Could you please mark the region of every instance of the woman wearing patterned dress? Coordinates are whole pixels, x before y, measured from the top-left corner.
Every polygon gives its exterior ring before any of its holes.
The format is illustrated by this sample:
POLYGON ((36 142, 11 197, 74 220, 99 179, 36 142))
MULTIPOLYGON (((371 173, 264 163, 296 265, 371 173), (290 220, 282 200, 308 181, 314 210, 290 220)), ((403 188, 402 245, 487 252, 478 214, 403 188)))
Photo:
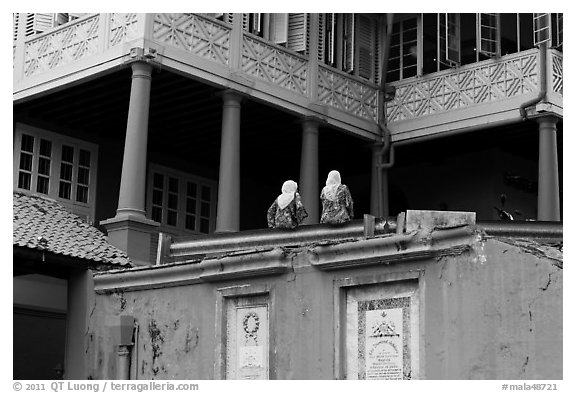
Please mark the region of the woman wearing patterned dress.
POLYGON ((353 201, 349 190, 347 186, 341 183, 340 173, 338 171, 334 170, 328 174, 326 185, 323 189, 320 196, 322 203, 322 208, 321 223, 338 224, 344 223, 350 220, 354 217, 353 208, 353 201))
POLYGON ((296 228, 308 215, 301 201, 300 195, 297 192, 297 183, 291 180, 287 180, 282 187, 282 194, 278 196, 268 210, 267 217, 268 227, 273 228, 296 228))

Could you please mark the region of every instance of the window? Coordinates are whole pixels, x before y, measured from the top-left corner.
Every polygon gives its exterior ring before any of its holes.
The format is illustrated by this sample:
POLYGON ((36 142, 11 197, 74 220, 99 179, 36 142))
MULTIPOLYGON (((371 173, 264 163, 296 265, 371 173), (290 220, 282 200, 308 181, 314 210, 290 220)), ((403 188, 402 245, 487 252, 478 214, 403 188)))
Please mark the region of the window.
POLYGON ((378 83, 380 76, 380 41, 381 35, 379 29, 381 25, 380 19, 367 14, 330 14, 319 14, 319 25, 321 30, 319 34, 319 59, 322 63, 356 76, 378 83))
POLYGON ((147 210, 149 218, 160 223, 165 231, 177 234, 182 231, 206 234, 213 232, 215 226, 216 198, 216 182, 197 177, 157 165, 151 164, 148 182, 148 205, 147 210))
POLYGON ((97 147, 90 143, 24 125, 18 124, 16 129, 14 141, 14 188, 18 190, 41 194, 57 200, 73 212, 87 219, 93 217, 96 179, 96 169, 97 147))
POLYGON ((491 57, 499 56, 500 53, 499 46, 500 27, 498 14, 490 13, 481 13, 476 15, 478 20, 477 27, 477 37, 478 41, 476 46, 482 54, 491 57))
MULTIPOLYGON (((469 64, 491 58, 514 53, 534 48, 534 37, 545 39, 551 33, 551 45, 560 50, 562 45, 562 14, 532 14, 522 13, 514 14, 464 13, 462 14, 422 14, 421 20, 422 38, 421 46, 418 50, 421 56, 418 62, 418 66, 422 74, 436 72, 455 66, 469 64), (551 29, 546 28, 546 22, 551 20, 551 29)), ((400 72, 392 70, 401 69, 399 63, 393 56, 400 56, 391 48, 391 54, 389 66, 389 76, 390 80, 402 79, 408 77, 400 72)), ((403 32, 408 29, 403 26, 394 30, 403 32)))
POLYGON ((439 14, 439 38, 438 36, 439 44, 439 61, 447 65, 452 66, 459 65, 461 61, 460 32, 460 14, 450 14, 439 14))
POLYGON ((392 81, 412 77, 417 75, 417 17, 394 23, 390 43, 390 50, 387 76, 387 80, 392 81))

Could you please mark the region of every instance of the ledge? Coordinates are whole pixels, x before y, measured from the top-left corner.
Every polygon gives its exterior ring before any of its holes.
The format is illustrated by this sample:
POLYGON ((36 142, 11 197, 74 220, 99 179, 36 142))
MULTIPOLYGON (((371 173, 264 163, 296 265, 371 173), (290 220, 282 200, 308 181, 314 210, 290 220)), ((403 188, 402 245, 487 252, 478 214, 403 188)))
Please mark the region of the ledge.
POLYGON ((129 291, 177 286, 191 284, 200 282, 201 269, 198 263, 182 263, 178 264, 173 264, 149 266, 124 270, 116 270, 103 273, 96 273, 94 276, 94 286, 95 292, 100 294, 118 291, 129 291))
POLYGON ((291 264, 291 260, 287 258, 284 250, 277 248, 266 251, 257 251, 236 255, 232 255, 215 259, 206 259, 199 264, 202 270, 201 279, 204 281, 217 281, 248 277, 252 278, 266 275, 281 274, 287 272, 291 264))
POLYGON ((470 249, 476 240, 474 228, 467 226, 454 228, 438 229, 431 232, 416 231, 405 234, 396 235, 326 246, 319 246, 311 248, 308 252, 311 265, 323 270, 331 270, 383 264, 400 263, 438 257, 444 255, 457 255, 470 249))

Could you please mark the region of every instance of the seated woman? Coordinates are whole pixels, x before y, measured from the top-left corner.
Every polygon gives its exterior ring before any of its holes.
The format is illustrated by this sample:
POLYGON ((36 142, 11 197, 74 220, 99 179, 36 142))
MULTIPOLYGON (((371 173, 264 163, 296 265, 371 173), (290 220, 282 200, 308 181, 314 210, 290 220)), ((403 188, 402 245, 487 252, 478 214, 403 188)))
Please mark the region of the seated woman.
POLYGON ((338 224, 344 223, 350 220, 354 217, 353 208, 353 201, 349 190, 347 186, 341 183, 340 173, 334 170, 329 173, 326 184, 321 193, 320 198, 322 202, 322 208, 321 223, 338 224))
POLYGON ((297 183, 291 180, 287 180, 282 187, 282 194, 278 196, 268 210, 267 215, 268 227, 273 228, 287 228, 289 229, 296 228, 308 215, 301 201, 300 195, 297 192, 297 183))

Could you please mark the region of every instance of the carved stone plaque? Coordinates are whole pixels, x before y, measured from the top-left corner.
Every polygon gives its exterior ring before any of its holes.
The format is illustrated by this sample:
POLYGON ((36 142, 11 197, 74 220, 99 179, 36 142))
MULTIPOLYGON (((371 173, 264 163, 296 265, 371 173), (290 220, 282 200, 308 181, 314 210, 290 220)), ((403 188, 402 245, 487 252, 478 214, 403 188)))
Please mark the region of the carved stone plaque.
POLYGON ((268 379, 269 368, 268 363, 268 348, 269 344, 268 323, 268 307, 266 296, 252 296, 229 299, 227 302, 226 363, 226 379, 268 379))
POLYGON ((348 379, 384 379, 388 380, 409 379, 414 379, 418 377, 418 308, 417 285, 413 282, 400 282, 402 283, 368 285, 355 287, 348 289, 346 295, 346 374, 348 379))

